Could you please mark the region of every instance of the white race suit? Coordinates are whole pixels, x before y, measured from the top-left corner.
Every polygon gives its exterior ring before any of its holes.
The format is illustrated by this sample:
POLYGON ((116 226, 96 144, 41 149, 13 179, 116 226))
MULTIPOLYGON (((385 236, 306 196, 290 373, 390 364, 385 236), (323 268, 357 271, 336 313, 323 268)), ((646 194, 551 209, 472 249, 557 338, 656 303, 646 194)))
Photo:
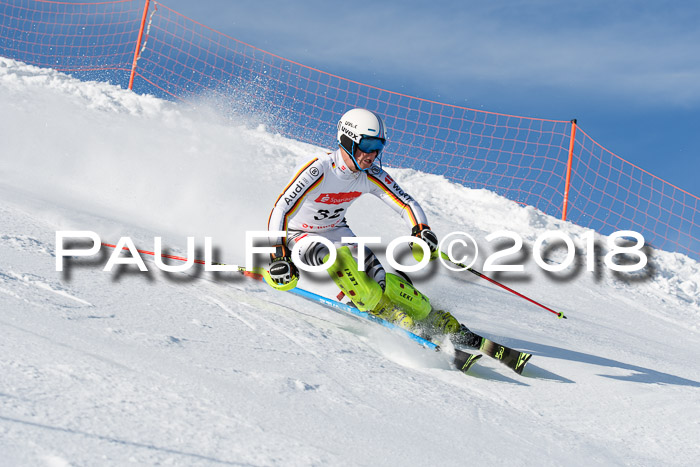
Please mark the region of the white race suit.
MULTIPOLYGON (((354 201, 361 196, 367 193, 377 196, 398 213, 411 228, 419 224, 428 225, 426 216, 420 205, 393 180, 385 170, 373 164, 368 171, 352 171, 346 166, 339 149, 332 153, 317 157, 300 165, 292 178, 276 201, 269 218, 268 231, 287 231, 287 246, 291 249, 299 239, 309 236, 322 236, 332 241, 338 249, 342 244, 341 237, 355 237, 345 219, 345 214, 354 201)), ((321 264, 328 251, 324 244, 316 242, 304 245, 300 252, 302 260, 307 264, 316 266, 321 264)), ((384 271, 376 256, 368 248, 366 252, 365 272, 383 285, 384 271)), ((272 238, 271 245, 282 245, 285 238, 272 238)), ((349 244, 351 248, 357 248, 357 244, 349 244)))

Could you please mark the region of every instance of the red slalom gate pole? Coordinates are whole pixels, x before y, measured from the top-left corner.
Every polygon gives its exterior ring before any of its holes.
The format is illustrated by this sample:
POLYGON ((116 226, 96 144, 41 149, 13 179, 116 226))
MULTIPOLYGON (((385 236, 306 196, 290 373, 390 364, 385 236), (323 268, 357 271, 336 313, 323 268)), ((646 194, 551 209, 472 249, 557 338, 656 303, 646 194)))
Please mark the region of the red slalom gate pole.
POLYGON ((467 270, 472 273, 526 300, 554 314, 559 318, 568 319, 562 312, 558 312, 526 296, 499 282, 472 268, 466 266, 466 265, 452 261, 446 253, 440 252, 442 257, 457 266, 467 270))

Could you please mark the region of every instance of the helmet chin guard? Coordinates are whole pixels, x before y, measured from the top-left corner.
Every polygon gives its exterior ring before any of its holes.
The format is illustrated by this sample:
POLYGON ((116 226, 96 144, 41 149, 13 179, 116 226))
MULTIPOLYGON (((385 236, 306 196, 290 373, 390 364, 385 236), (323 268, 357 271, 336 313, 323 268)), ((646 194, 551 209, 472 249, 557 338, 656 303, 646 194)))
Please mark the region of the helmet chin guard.
POLYGON ((360 168, 355 157, 355 149, 359 147, 364 152, 369 152, 378 151, 377 160, 381 163, 381 154, 386 142, 384 122, 380 116, 375 113, 365 109, 358 108, 348 111, 343 115, 338 123, 338 129, 337 140, 340 148, 346 152, 351 158, 357 169, 363 171, 369 170, 360 168))

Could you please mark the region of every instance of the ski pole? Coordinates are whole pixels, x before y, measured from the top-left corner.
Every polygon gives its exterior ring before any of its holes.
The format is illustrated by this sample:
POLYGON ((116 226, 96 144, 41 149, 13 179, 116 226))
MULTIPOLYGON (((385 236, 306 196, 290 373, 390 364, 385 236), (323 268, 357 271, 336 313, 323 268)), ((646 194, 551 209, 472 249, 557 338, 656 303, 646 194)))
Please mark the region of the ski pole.
POLYGON ((559 318, 568 319, 562 312, 558 312, 526 296, 476 270, 463 264, 454 261, 445 253, 441 251, 441 257, 449 261, 453 264, 474 274, 528 301, 550 312, 556 314, 559 318))

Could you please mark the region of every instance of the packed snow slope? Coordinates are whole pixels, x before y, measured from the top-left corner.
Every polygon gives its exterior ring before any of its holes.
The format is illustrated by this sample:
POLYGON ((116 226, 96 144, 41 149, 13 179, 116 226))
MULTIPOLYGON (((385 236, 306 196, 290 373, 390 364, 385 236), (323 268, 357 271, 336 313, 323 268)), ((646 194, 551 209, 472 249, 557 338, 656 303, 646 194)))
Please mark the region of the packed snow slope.
MULTIPOLYGON (((522 235, 526 248, 508 261, 525 264, 525 272, 496 274, 495 278, 569 316, 565 321, 468 273, 452 272, 438 265, 413 277, 419 289, 474 330, 502 343, 534 354, 522 377, 485 356, 467 376, 452 369, 443 354, 427 351, 404 337, 231 273, 164 273, 145 255, 148 273, 130 265, 102 271, 111 250, 104 247, 97 256, 70 259, 63 274, 54 267, 57 230, 89 230, 109 244, 130 236, 139 248, 152 251, 155 235, 174 253, 186 255, 186 236, 213 237, 221 261, 243 265, 245 230, 265 230, 270 208, 297 163, 326 151, 269 133, 249 115, 219 116, 200 102, 174 104, 100 83, 80 82, 59 73, 0 58, 0 465, 123 465, 127 463, 193 465, 700 465, 700 266, 682 255, 650 251, 650 263, 642 274, 612 274, 599 260, 595 272, 587 272, 582 229, 482 190, 469 189, 420 172, 389 169, 404 189, 421 201, 438 236, 461 230, 473 234, 482 249, 477 270, 489 252, 508 247, 483 240, 490 233, 505 229, 522 235), (549 229, 568 233, 578 244, 577 263, 561 273, 545 274, 531 257, 534 240, 549 229)), ((398 217, 378 200, 362 198, 347 217, 358 235, 380 235, 385 241, 409 232, 398 217)), ((547 249, 550 265, 563 260, 564 248, 547 249)), ((605 238, 599 238, 601 256, 605 253, 605 238)), ((305 287, 326 286, 306 279, 305 287)))

